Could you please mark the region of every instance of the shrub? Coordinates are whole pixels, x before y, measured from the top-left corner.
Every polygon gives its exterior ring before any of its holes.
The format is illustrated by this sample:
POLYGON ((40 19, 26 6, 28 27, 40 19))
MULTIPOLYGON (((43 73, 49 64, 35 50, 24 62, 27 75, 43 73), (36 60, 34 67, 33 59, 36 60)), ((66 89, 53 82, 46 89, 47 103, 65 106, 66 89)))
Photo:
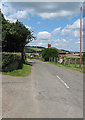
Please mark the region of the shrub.
POLYGON ((22 66, 21 53, 11 53, 3 52, 2 55, 2 71, 7 71, 5 72, 10 71, 11 71, 15 69, 21 68, 22 66), (16 64, 15 65, 15 63, 16 63, 16 64))
POLYGON ((43 57, 45 61, 48 61, 50 57, 54 57, 52 58, 57 57, 58 57, 58 53, 57 49, 53 48, 47 48, 45 49, 44 49, 42 53, 42 57, 43 57))

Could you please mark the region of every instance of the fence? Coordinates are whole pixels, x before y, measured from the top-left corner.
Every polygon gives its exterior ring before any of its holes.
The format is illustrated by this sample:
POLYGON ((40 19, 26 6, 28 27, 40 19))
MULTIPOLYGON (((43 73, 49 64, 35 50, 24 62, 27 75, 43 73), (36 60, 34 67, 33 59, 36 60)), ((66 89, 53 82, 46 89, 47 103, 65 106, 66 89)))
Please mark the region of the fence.
MULTIPOLYGON (((78 66, 80 63, 80 59, 78 58, 66 58, 60 59, 62 58, 51 57, 50 59, 49 57, 49 62, 51 62, 60 63, 65 65, 69 65, 69 66, 73 64, 75 67, 79 67, 78 66)), ((82 59, 81 63, 84 64, 84 60, 82 59)))

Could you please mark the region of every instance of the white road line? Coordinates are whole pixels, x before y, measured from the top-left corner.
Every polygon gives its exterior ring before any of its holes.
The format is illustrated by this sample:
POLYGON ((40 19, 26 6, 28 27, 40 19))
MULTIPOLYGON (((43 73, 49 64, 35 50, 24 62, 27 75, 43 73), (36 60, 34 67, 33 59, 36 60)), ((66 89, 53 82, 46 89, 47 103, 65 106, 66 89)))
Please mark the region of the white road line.
POLYGON ((60 77, 56 75, 59 80, 67 87, 65 88, 70 88, 60 77))

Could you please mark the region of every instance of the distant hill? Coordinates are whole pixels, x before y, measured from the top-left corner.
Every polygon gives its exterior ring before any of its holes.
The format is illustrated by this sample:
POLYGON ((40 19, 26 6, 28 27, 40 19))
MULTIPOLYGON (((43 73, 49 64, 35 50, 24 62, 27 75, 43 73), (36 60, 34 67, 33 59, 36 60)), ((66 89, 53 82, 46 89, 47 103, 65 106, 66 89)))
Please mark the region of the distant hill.
POLYGON ((70 52, 70 51, 62 49, 58 49, 65 52, 70 52))
POLYGON ((42 49, 46 49, 44 47, 36 46, 25 46, 25 52, 28 53, 37 53, 35 52, 40 53, 44 50, 42 49))
MULTIPOLYGON (((37 46, 25 46, 25 49, 26 53, 37 53, 35 52, 40 53, 45 49, 45 47, 37 46)), ((73 53, 78 53, 80 52, 68 51, 70 50, 58 49, 64 52, 73 53)))
POLYGON ((62 51, 72 53, 81 53, 77 51, 68 51, 70 50, 59 49, 62 51))

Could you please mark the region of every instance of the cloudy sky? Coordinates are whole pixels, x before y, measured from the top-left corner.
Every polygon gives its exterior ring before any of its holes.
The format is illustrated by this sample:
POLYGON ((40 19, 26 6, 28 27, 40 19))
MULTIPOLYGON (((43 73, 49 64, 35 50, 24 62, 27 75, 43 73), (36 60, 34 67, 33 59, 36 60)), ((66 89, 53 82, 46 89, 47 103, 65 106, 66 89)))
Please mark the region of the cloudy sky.
POLYGON ((36 46, 36 45, 39 46, 47 47, 49 42, 52 46, 57 48, 62 49, 74 51, 79 51, 79 46, 80 34, 79 30, 80 26, 80 7, 82 6, 82 2, 2 2, 2 13, 4 14, 5 18, 9 20, 11 22, 15 22, 17 19, 23 23, 28 28, 34 31, 34 35, 37 36, 37 40, 31 42, 27 45, 36 46))

